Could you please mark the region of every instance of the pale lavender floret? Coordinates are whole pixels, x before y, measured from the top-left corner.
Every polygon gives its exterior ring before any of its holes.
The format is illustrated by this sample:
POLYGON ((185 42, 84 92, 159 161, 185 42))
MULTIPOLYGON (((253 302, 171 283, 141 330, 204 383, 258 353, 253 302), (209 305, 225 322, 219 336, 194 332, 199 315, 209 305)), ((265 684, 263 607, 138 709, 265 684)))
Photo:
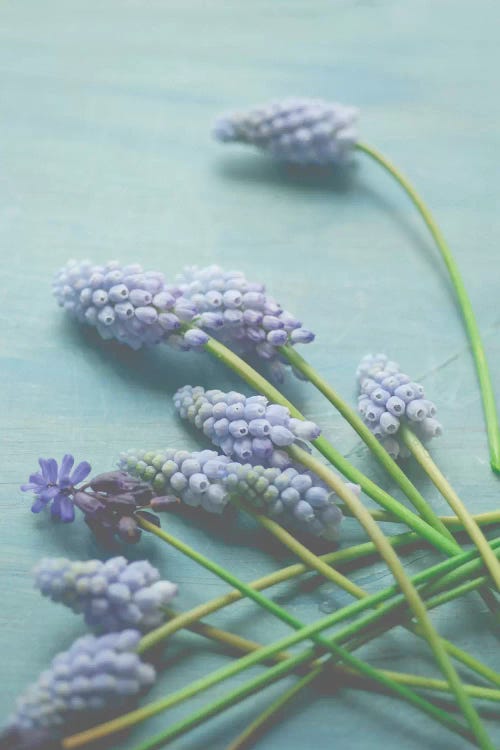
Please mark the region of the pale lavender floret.
POLYGON ((281 307, 277 301, 267 293, 263 284, 248 281, 242 272, 223 269, 214 265, 203 268, 188 267, 175 279, 185 300, 189 300, 198 312, 194 323, 201 328, 209 330, 210 334, 243 356, 255 355, 269 362, 272 375, 278 381, 283 380, 286 362, 279 352, 280 346, 311 343, 314 339, 314 334, 301 326, 301 322, 281 307))
POLYGON ((103 339, 115 339, 135 349, 145 345, 154 345, 162 342, 171 343, 175 348, 196 349, 204 345, 208 338, 200 331, 189 331, 183 334, 178 333, 183 323, 192 324, 197 311, 190 301, 182 298, 182 294, 178 286, 166 283, 162 273, 143 270, 138 264, 123 266, 113 260, 103 265, 94 265, 88 261, 71 261, 56 274, 53 291, 59 305, 79 321, 95 327, 103 339))
POLYGON ((397 435, 401 422, 407 422, 422 441, 427 441, 442 434, 442 426, 435 420, 436 408, 434 403, 426 399, 423 386, 413 381, 406 375, 400 372, 399 365, 382 354, 364 356, 358 368, 357 375, 360 391, 358 402, 358 410, 365 423, 393 458, 408 457, 409 453, 405 445, 399 441, 397 435))
POLYGON ((214 137, 221 142, 238 142, 253 145, 281 161, 304 165, 309 164, 327 165, 344 163, 350 156, 358 139, 356 126, 359 112, 356 108, 338 103, 325 101, 320 99, 294 98, 286 98, 246 112, 234 112, 221 116, 215 124, 213 131, 214 137))
MULTIPOLYGON (((233 496, 242 498, 258 512, 274 517, 281 523, 330 540, 337 539, 342 515, 336 504, 336 495, 312 473, 289 465, 266 467, 238 461, 209 450, 191 453, 168 449, 161 451, 129 451, 121 455, 119 465, 128 472, 150 482, 157 493, 175 493, 181 501, 192 507, 201 507, 209 512, 221 514, 233 496)), ((354 491, 359 492, 359 486, 349 485, 354 491)), ((211 391, 215 400, 219 392, 211 391)))
POLYGON ((246 463, 265 464, 273 466, 291 462, 281 449, 291 445, 298 441, 312 441, 320 435, 320 429, 316 424, 310 421, 292 418, 288 409, 283 406, 269 403, 264 396, 256 396, 246 397, 242 394, 234 391, 226 393, 219 390, 206 390, 201 387, 184 386, 178 390, 174 396, 174 404, 181 417, 201 429, 214 445, 221 449, 225 455, 232 456, 246 463))
POLYGON ((90 714, 94 711, 104 709, 118 710, 131 696, 136 696, 152 685, 156 676, 154 668, 142 661, 135 651, 141 637, 139 630, 130 629, 117 633, 113 633, 98 637, 87 635, 77 639, 67 651, 58 654, 49 666, 18 700, 16 710, 10 721, 10 726, 22 733, 28 733, 34 730, 46 730, 56 737, 80 724, 82 718, 89 723, 95 722, 90 714))
POLYGON ((104 563, 97 560, 73 561, 63 558, 43 558, 34 569, 36 587, 46 596, 71 608, 74 612, 83 614, 87 624, 96 632, 113 632, 132 627, 145 631, 155 628, 166 620, 164 608, 177 593, 177 586, 169 581, 161 580, 159 571, 145 560, 130 563, 122 556, 109 559, 104 563))

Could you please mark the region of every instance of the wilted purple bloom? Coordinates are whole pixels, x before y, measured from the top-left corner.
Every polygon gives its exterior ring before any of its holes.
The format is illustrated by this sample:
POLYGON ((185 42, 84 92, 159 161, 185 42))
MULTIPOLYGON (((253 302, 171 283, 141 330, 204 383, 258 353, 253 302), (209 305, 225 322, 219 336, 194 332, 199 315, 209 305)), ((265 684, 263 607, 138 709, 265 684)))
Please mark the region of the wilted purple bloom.
POLYGON ((90 473, 91 467, 88 462, 81 462, 73 470, 74 458, 71 454, 65 454, 62 459, 60 467, 54 458, 38 458, 41 471, 30 475, 28 483, 21 485, 21 491, 26 492, 33 492, 36 497, 31 509, 33 513, 38 513, 45 508, 50 506, 52 516, 64 522, 72 522, 75 516, 73 502, 74 495, 77 490, 76 485, 80 484, 90 473))

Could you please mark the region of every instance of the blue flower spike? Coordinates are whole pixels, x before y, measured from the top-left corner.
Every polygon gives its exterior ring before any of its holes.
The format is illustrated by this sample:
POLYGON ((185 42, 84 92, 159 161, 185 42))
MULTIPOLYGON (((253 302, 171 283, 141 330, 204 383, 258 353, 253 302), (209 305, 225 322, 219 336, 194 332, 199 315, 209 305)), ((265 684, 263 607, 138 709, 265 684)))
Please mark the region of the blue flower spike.
MULTIPOLYGON (((211 513, 222 514, 232 497, 243 499, 258 512, 272 517, 288 526, 330 540, 338 539, 342 513, 336 504, 337 496, 312 473, 289 466, 284 469, 277 466, 268 467, 236 462, 227 456, 208 450, 193 452, 167 450, 139 451, 131 450, 121 454, 119 464, 125 470, 151 484, 158 493, 174 494, 184 503, 192 507, 200 507, 211 513)), ((150 507, 161 512, 163 498, 159 498, 158 506, 152 499, 150 507)), ((358 485, 348 485, 354 492, 359 492, 358 485)))
POLYGON ((280 161, 303 165, 339 165, 348 160, 358 139, 356 125, 359 113, 356 108, 319 99, 297 98, 289 98, 271 102, 255 109, 244 112, 232 112, 222 116, 214 123, 213 136, 222 143, 235 142, 253 145, 280 161))
MULTIPOLYGON (((281 383, 284 378, 286 362, 280 355, 279 347, 286 345, 306 344, 314 341, 314 334, 303 326, 296 317, 287 311, 267 292, 264 284, 249 281, 241 271, 226 271, 215 264, 204 268, 186 267, 176 279, 184 298, 199 311, 195 322, 199 327, 205 329, 214 337, 243 357, 252 356, 265 360, 269 365, 273 379, 281 383)), ((297 378, 303 376, 291 368, 297 378)))
POLYGON ((177 586, 169 581, 162 580, 159 571, 146 560, 128 563, 125 557, 112 557, 105 562, 97 560, 73 561, 63 558, 43 558, 34 569, 35 585, 44 596, 68 606, 73 612, 84 615, 85 623, 97 633, 113 632, 131 628, 148 631, 162 624, 166 619, 165 608, 177 594, 177 586))
POLYGON ((60 467, 54 458, 39 458, 40 471, 31 475, 28 483, 21 485, 21 491, 26 492, 32 492, 36 497, 31 509, 33 513, 38 513, 49 506, 52 517, 66 523, 73 521, 75 516, 73 500, 77 490, 76 485, 80 484, 87 477, 91 470, 89 462, 81 462, 73 470, 74 458, 71 454, 66 454, 62 459, 60 467))
POLYGON ((397 435, 401 422, 406 422, 421 440, 425 442, 442 434, 441 424, 435 419, 436 407, 433 402, 425 398, 424 387, 400 371, 400 366, 383 354, 366 355, 362 360, 356 373, 360 389, 358 404, 358 410, 365 423, 375 435, 393 458, 407 458, 409 453, 406 447, 398 440, 397 435))
POLYGON ((98 637, 86 635, 76 640, 68 650, 57 655, 51 664, 17 701, 16 712, 10 717, 9 730, 20 746, 26 736, 24 747, 37 747, 36 740, 39 736, 51 738, 53 743, 46 746, 53 748, 64 733, 80 725, 82 720, 88 724, 94 722, 93 713, 111 709, 116 710, 149 687, 154 683, 156 676, 154 668, 141 660, 135 650, 142 636, 138 630, 129 629, 116 633, 111 633, 98 637), (28 745, 30 737, 34 743, 28 745))
POLYGON ((314 339, 314 334, 302 326, 299 320, 285 310, 267 293, 263 284, 248 281, 241 271, 225 271, 216 265, 205 268, 188 267, 177 277, 176 284, 167 284, 162 273, 154 271, 144 271, 140 265, 122 266, 113 260, 102 266, 85 261, 71 261, 57 273, 53 286, 54 294, 60 306, 80 322, 94 327, 104 340, 114 339, 135 349, 164 342, 179 351, 199 350, 206 344, 210 334, 243 356, 252 355, 268 361, 274 380, 283 381, 285 362, 278 351, 281 346, 309 343, 314 339))
POLYGON ((214 445, 220 448, 224 454, 246 463, 260 464, 283 467, 290 464, 290 459, 281 449, 298 441, 311 441, 320 435, 320 428, 314 422, 292 418, 287 408, 280 405, 270 404, 264 396, 253 396, 247 397, 235 391, 225 393, 219 390, 206 390, 200 386, 193 387, 188 385, 179 389, 174 396, 174 403, 179 415, 201 430, 214 445))

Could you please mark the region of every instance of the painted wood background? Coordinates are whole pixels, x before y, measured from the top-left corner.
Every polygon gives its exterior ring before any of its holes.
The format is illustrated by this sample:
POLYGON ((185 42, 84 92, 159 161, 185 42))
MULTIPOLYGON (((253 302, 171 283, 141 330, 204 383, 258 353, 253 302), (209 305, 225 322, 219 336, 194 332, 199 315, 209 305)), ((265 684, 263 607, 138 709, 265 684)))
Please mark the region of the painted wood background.
MULTIPOLYGON (((277 298, 317 333, 317 341, 302 351, 347 399, 355 398, 354 371, 361 355, 383 349, 423 382, 438 406, 446 434, 433 445, 433 455, 475 512, 497 508, 500 482, 490 474, 477 385, 457 310, 441 263, 419 220, 396 185, 360 155, 349 175, 292 175, 250 150, 217 146, 210 138, 211 123, 220 111, 290 94, 319 96, 360 106, 362 137, 391 156, 419 186, 436 213, 461 265, 479 319, 497 384, 500 365, 498 294, 499 205, 497 196, 500 101, 498 83, 500 6, 495 1, 273 0, 234 1, 170 0, 5 0, 0 7, 0 220, 2 267, 1 411, 3 418, 1 461, 1 720, 5 720, 18 693, 84 629, 77 617, 40 597, 33 588, 29 570, 42 555, 101 556, 82 521, 64 528, 29 513, 29 499, 17 490, 42 455, 60 456, 68 450, 100 472, 111 468, 119 451, 128 447, 197 446, 196 437, 176 420, 170 397, 183 383, 235 387, 238 382, 206 357, 157 350, 134 353, 105 345, 65 320, 51 298, 51 275, 70 257, 139 262, 173 276, 186 264, 219 264, 243 269, 249 277, 265 281, 277 298)), ((463 745, 402 704, 371 694, 345 690, 333 695, 312 689, 297 700, 281 725, 268 733, 258 747, 302 750, 310 745, 355 748, 446 749, 463 745)), ((292 559, 257 530, 229 519, 217 524, 202 514, 190 521, 176 516, 166 521, 175 533, 249 580, 292 559)), ((498 668, 500 655, 490 618, 477 596, 433 614, 440 631, 498 668)), ((285 389, 348 457, 386 487, 393 488, 346 425, 309 386, 288 379, 285 389)), ((224 584, 151 538, 130 554, 150 557, 180 588, 177 606, 184 609, 227 590, 224 584)), ((165 654, 165 672, 151 694, 157 698, 229 660, 195 636, 179 634, 165 654)), ((219 750, 284 687, 283 682, 173 744, 176 750, 219 750)), ((372 664, 433 675, 435 669, 425 647, 395 631, 362 652, 372 664)), ((286 627, 244 602, 211 620, 266 643, 286 632, 286 627)), ((349 599, 325 585, 308 592, 294 585, 274 594, 296 615, 308 622, 349 599)), ((119 746, 125 750, 208 700, 204 695, 141 728, 119 746)), ((372 590, 391 579, 382 564, 355 574, 355 580, 372 590)), ((437 509, 446 507, 414 467, 409 472, 437 509)), ((410 570, 438 559, 428 550, 406 559, 410 570)), ((363 538, 350 520, 344 527, 343 546, 363 538)), ((500 741, 500 729, 490 722, 492 734, 500 741)), ((225 684, 209 695, 226 692, 225 684)))

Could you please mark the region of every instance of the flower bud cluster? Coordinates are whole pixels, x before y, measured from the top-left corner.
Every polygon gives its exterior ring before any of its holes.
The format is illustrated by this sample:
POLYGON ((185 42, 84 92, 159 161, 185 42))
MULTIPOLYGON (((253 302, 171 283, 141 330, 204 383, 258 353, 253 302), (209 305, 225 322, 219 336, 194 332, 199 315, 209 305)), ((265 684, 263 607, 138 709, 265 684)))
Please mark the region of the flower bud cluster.
POLYGON ((119 707, 123 701, 138 694, 153 683, 156 677, 154 668, 142 661, 135 651, 141 636, 139 631, 130 629, 97 637, 89 635, 78 638, 68 650, 57 655, 51 664, 17 701, 17 709, 11 719, 11 725, 23 731, 49 728, 62 731, 65 725, 68 729, 86 712, 119 707))
POLYGON ((313 422, 292 418, 288 409, 282 405, 270 404, 264 396, 253 396, 247 397, 240 393, 233 391, 226 393, 219 390, 205 390, 202 386, 193 387, 188 385, 179 389, 174 396, 174 404, 181 417, 201 429, 214 445, 221 448, 224 454, 245 463, 270 465, 283 467, 290 464, 289 456, 280 449, 290 445, 299 440, 313 440, 320 435, 320 428, 313 422))
POLYGON ((232 349, 244 355, 255 355, 269 362, 274 378, 279 381, 283 380, 284 370, 284 361, 280 356, 278 348, 287 344, 309 343, 314 340, 314 334, 301 326, 301 322, 288 312, 267 293, 264 284, 248 281, 241 271, 225 271, 218 266, 212 265, 204 268, 188 267, 176 279, 184 297, 198 312, 197 324, 232 349))
POLYGON ((143 346, 166 342, 177 348, 185 350, 202 346, 208 339, 202 332, 194 330, 181 331, 182 323, 192 323, 197 311, 190 302, 182 297, 182 293, 178 286, 167 284, 162 273, 154 271, 145 271, 137 264, 122 266, 114 260, 102 265, 94 265, 88 261, 70 261, 56 276, 53 286, 54 295, 61 306, 79 321, 95 327, 103 339, 115 339, 137 350, 143 346))
POLYGON ((239 142, 254 145, 281 161, 302 164, 338 164, 344 162, 351 153, 358 139, 356 124, 359 112, 356 108, 318 99, 296 98, 286 98, 246 112, 233 112, 219 118, 214 127, 214 137, 221 142, 239 142))
MULTIPOLYGON (((293 467, 286 468, 256 466, 236 462, 227 457, 208 450, 199 452, 177 451, 169 449, 153 451, 131 451, 121 454, 120 466, 129 472, 152 484, 157 493, 168 492, 167 501, 171 501, 170 494, 174 493, 186 504, 195 507, 202 507, 211 513, 222 513, 232 496, 243 499, 259 512, 275 517, 280 522, 297 527, 304 531, 329 539, 336 539, 342 515, 335 502, 337 496, 314 475, 308 472, 302 472, 293 467)), ((163 510, 163 497, 151 500, 151 508, 158 511, 163 510)))
POLYGON ((98 632, 113 632, 131 628, 147 631, 160 625, 166 618, 164 608, 177 593, 177 585, 161 579, 159 571, 145 560, 128 563, 122 556, 109 559, 105 562, 97 560, 73 561, 63 558, 43 558, 34 569, 36 587, 46 596, 69 607, 76 613, 82 613, 88 626, 98 632))
POLYGON ((388 359, 386 355, 379 354, 365 356, 358 367, 357 374, 360 390, 358 401, 358 410, 365 423, 393 458, 409 456, 407 449, 396 437, 402 420, 408 422, 413 430, 422 441, 427 441, 442 434, 442 428, 439 422, 435 419, 436 407, 433 402, 425 398, 424 387, 420 384, 412 381, 410 377, 401 372, 398 364, 388 359))
POLYGON ((137 520, 137 515, 142 513, 151 521, 159 525, 159 520, 156 516, 141 510, 142 506, 148 505, 154 494, 149 485, 122 471, 114 471, 95 476, 88 483, 88 488, 75 492, 73 502, 84 514, 84 520, 102 545, 113 548, 116 536, 123 542, 135 544, 140 540, 141 532, 137 520))

